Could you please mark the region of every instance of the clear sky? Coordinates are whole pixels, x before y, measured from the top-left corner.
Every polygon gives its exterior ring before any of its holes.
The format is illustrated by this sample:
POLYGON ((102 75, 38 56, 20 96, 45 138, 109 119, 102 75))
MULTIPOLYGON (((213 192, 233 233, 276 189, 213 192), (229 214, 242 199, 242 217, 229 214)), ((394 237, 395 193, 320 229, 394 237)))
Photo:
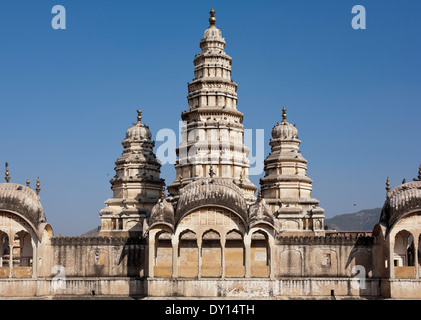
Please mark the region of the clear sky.
MULTIPOLYGON (((12 182, 24 184, 29 177, 33 188, 39 175, 41 182, 41 202, 55 235, 79 235, 100 225, 99 211, 112 194, 109 181, 114 174, 114 163, 121 153, 126 130, 136 121, 136 108, 142 108, 143 121, 152 130, 154 140, 159 129, 168 128, 177 131, 181 112, 187 109, 187 82, 193 79, 193 56, 200 52, 199 43, 208 24, 209 12, 212 7, 216 10, 216 22, 227 42, 226 52, 233 58, 232 78, 238 85, 238 109, 244 113, 244 127, 250 129, 265 129, 265 157, 268 153, 271 128, 281 119, 281 109, 286 106, 289 121, 298 127, 302 155, 308 160, 308 176, 313 179, 313 197, 319 199, 327 217, 382 206, 385 198, 385 180, 389 175, 392 188, 416 176, 421 162, 421 36, 421 1, 310 0, 306 1, 163 1, 90 1, 74 0, 12 1, 0 2, 0 170, 4 172, 4 162, 8 161, 12 182), (354 30, 351 25, 353 5, 363 5, 366 10, 366 30, 354 30), (55 15, 50 11, 55 4, 66 8, 66 30, 53 30, 51 21, 55 15)), ((162 167, 162 176, 169 185, 175 177, 173 165, 167 164, 162 167)), ((253 175, 250 179, 257 185, 262 175, 253 175)))

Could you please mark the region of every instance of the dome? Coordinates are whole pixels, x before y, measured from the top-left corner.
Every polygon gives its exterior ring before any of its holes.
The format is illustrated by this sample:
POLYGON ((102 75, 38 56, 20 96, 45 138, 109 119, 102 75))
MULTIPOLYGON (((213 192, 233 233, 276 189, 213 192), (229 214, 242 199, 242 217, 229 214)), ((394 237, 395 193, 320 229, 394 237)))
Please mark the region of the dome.
POLYGON ((141 110, 137 110, 138 114, 138 118, 137 116, 138 121, 130 128, 126 131, 126 139, 139 140, 150 140, 152 139, 152 135, 150 129, 149 131, 149 127, 141 123, 141 110))
POLYGON ((174 225, 174 209, 172 204, 164 199, 160 199, 156 205, 152 208, 151 213, 149 220, 149 225, 152 226, 155 224, 159 223, 163 223, 168 224, 172 226, 174 225))
POLYGON ((240 215, 246 224, 247 220, 247 205, 242 194, 242 190, 229 179, 223 178, 208 178, 192 182, 180 190, 180 197, 178 201, 176 215, 176 223, 178 223, 184 216, 186 214, 193 209, 205 206, 210 206, 214 205, 228 208, 240 215))
POLYGON ((421 181, 415 181, 402 184, 387 193, 387 197, 382 210, 380 218, 380 223, 385 224, 389 229, 399 220, 412 213, 417 211, 421 211, 421 181))
POLYGON ((11 211, 16 213, 26 220, 32 227, 36 231, 38 228, 39 224, 46 222, 46 217, 39 198, 36 192, 29 187, 14 183, 0 183, 0 210, 11 211))
POLYGON ((273 139, 285 139, 289 140, 294 139, 298 139, 298 131, 295 126, 287 122, 286 117, 286 111, 284 107, 283 109, 283 120, 275 126, 272 130, 272 135, 273 139))

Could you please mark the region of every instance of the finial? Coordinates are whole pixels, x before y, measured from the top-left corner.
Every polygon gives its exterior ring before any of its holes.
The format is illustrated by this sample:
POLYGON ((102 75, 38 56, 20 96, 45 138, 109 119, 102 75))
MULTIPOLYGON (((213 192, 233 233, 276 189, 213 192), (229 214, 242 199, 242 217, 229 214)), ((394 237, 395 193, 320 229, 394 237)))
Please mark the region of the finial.
POLYGON ((165 197, 165 187, 163 186, 161 190, 160 200, 161 199, 162 201, 165 197))
POLYGON ((26 184, 27 187, 30 187, 30 183, 29 179, 27 179, 26 184))
POLYGON ((209 13, 210 13, 209 23, 210 21, 210 28, 216 28, 215 23, 216 21, 214 8, 213 10, 213 7, 209 13))
POLYGON ((36 189, 35 189, 38 196, 39 194, 41 189, 40 188, 40 182, 39 177, 37 178, 36 189))
POLYGON ((287 115, 286 112, 286 108, 284 107, 283 106, 282 113, 283 111, 282 116, 283 120, 287 121, 286 120, 287 115))
POLYGON ((387 177, 386 186, 386 191, 389 192, 390 190, 390 184, 389 177, 387 177))
POLYGON ((138 124, 141 123, 142 116, 141 115, 142 112, 141 109, 138 109, 137 112, 138 114, 137 118, 137 122, 138 124))
POLYGON ((181 186, 183 183, 183 178, 181 174, 179 177, 179 182, 181 186))
POLYGON ((243 175, 241 171, 240 173, 240 178, 239 181, 241 185, 243 182, 243 175))
POLYGON ((211 165, 209 170, 209 174, 212 179, 215 174, 214 169, 213 171, 213 166, 211 165))
POLYGON ((8 167, 8 162, 5 163, 6 170, 5 175, 5 179, 7 183, 11 180, 10 179, 9 175, 10 175, 8 167))
POLYGON ((258 191, 258 197, 257 197, 259 201, 260 201, 262 197, 260 188, 258 191))

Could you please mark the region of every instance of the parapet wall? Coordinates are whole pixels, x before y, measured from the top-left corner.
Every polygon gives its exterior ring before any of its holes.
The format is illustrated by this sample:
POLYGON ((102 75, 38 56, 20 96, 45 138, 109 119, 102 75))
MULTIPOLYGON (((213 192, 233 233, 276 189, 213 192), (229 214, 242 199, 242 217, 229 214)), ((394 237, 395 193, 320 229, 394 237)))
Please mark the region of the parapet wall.
MULTIPOLYGON (((51 239, 51 247, 53 251, 53 266, 60 266, 64 267, 65 275, 71 277, 141 277, 145 275, 145 256, 146 244, 145 240, 141 238, 107 237, 55 237, 51 239)), ((51 276, 55 275, 52 271, 51 276)))

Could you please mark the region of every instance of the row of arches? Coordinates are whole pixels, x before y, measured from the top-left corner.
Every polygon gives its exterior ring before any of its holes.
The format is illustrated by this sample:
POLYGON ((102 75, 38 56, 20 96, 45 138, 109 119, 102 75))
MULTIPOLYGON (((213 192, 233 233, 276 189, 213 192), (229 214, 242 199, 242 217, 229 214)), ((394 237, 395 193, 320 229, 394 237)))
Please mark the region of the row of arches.
POLYGON ((220 232, 210 228, 198 235, 192 229, 186 229, 176 236, 165 230, 157 231, 148 248, 154 253, 150 257, 153 262, 150 276, 157 277, 178 277, 182 278, 203 277, 269 277, 271 272, 271 253, 272 247, 268 233, 262 229, 258 229, 244 236, 239 230, 232 230, 221 236, 220 232))
POLYGON ((33 252, 33 243, 31 235, 27 232, 23 230, 14 233, 0 230, 0 278, 23 278, 32 276, 33 252))

